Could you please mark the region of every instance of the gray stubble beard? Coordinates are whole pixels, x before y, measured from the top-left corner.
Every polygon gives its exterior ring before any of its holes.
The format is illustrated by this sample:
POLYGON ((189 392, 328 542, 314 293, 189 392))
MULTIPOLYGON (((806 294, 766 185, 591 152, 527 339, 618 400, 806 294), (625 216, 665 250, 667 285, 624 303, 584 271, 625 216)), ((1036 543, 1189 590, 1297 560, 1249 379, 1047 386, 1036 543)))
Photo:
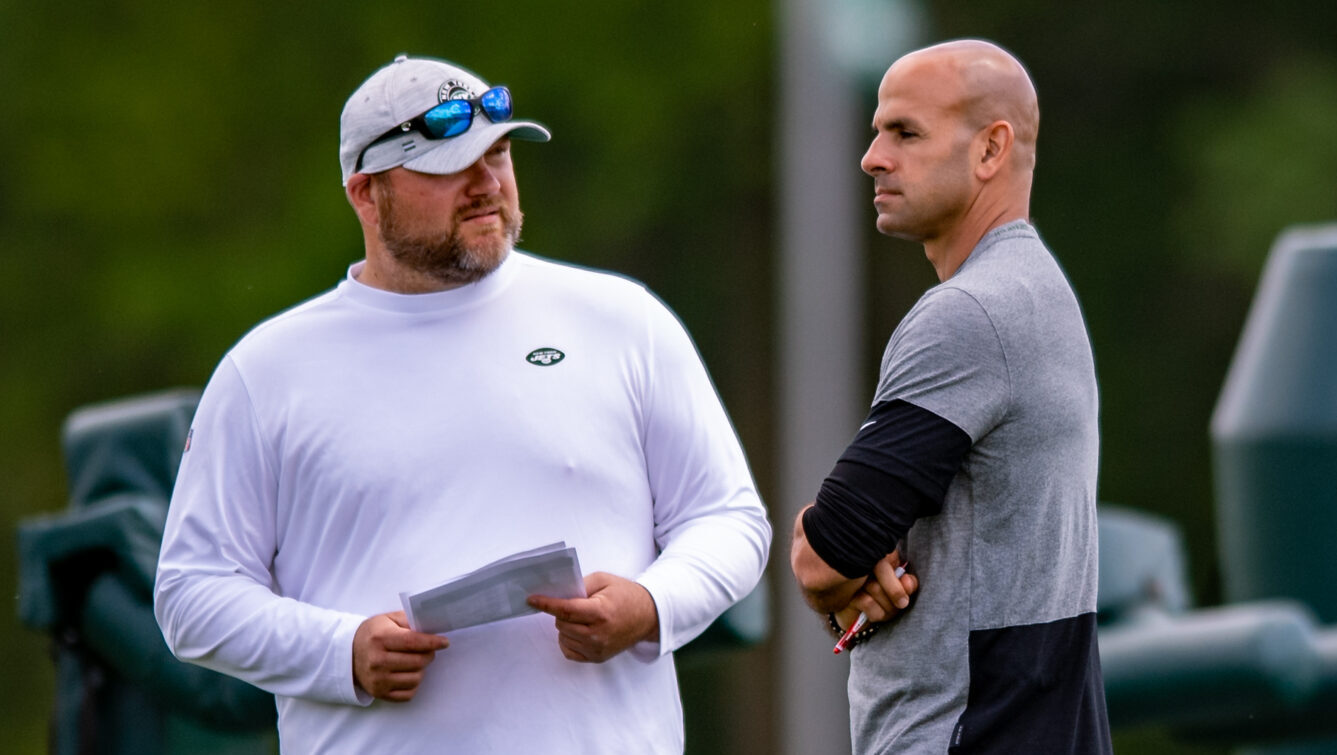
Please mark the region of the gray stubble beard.
POLYGON ((447 233, 416 235, 405 229, 393 206, 393 196, 389 196, 379 209, 381 220, 379 234, 385 247, 400 265, 447 285, 456 286, 477 282, 496 270, 520 238, 524 213, 503 204, 496 205, 503 224, 502 237, 490 237, 472 245, 465 242, 460 234, 458 217, 465 212, 490 207, 489 203, 479 202, 456 212, 456 220, 447 233))

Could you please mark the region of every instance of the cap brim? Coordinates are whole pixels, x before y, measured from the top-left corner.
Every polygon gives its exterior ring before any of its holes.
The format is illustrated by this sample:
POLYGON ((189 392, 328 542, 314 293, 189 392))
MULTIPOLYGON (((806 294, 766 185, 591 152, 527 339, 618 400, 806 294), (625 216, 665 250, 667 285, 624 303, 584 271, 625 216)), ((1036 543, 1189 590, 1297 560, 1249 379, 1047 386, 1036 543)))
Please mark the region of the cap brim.
POLYGON ((521 140, 543 142, 550 140, 551 135, 546 127, 531 121, 510 121, 499 124, 488 123, 480 128, 476 125, 460 136, 427 142, 423 146, 431 145, 431 149, 403 163, 403 167, 418 172, 444 175, 458 172, 467 168, 475 162, 500 139, 507 136, 521 140))

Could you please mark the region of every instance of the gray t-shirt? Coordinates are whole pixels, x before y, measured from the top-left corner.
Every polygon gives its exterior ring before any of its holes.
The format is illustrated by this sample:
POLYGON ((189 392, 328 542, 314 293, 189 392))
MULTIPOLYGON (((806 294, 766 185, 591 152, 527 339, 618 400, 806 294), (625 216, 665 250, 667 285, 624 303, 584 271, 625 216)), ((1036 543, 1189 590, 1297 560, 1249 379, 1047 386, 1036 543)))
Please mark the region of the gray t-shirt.
POLYGON ((1079 306, 1066 277, 1030 225, 1018 220, 988 232, 952 278, 928 290, 897 327, 887 347, 874 404, 900 399, 946 419, 969 435, 973 444, 949 487, 940 514, 919 519, 908 531, 903 552, 921 583, 912 608, 852 652, 848 689, 852 711, 852 734, 856 753, 964 751, 1017 751, 1005 742, 1039 744, 1033 735, 1043 727, 1083 727, 1070 752, 1109 752, 1109 739, 1094 633, 1097 579, 1096 483, 1098 458, 1098 399, 1091 348, 1079 306))

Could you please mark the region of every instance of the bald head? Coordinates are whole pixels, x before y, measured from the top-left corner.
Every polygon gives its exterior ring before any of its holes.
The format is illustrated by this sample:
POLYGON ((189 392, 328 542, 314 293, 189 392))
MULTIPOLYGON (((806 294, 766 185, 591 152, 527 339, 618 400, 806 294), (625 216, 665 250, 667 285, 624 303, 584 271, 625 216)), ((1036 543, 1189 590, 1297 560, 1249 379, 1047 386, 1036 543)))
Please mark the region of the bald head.
POLYGON ((1015 57, 997 45, 983 40, 956 40, 938 44, 909 53, 897 60, 890 70, 910 75, 930 75, 943 79, 956 101, 955 108, 965 122, 973 128, 980 128, 999 120, 1009 122, 1015 134, 1014 156, 1026 168, 1033 168, 1039 123, 1039 110, 1036 92, 1029 74, 1015 57))
POLYGON ((885 234, 922 242, 942 281, 951 275, 987 231, 1011 220, 1028 219, 1039 117, 1036 93, 1029 76, 1018 60, 995 44, 979 40, 958 40, 928 47, 902 56, 886 72, 878 89, 878 104, 873 120, 874 138, 861 162, 862 169, 874 179, 878 229, 885 234))

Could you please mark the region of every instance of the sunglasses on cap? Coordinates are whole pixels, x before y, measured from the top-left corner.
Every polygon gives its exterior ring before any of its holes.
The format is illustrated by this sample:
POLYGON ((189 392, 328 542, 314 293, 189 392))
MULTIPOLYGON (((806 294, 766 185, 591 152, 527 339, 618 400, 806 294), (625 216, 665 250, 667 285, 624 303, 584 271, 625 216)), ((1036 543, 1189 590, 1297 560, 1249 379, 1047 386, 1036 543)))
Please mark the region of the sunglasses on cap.
POLYGON ((506 86, 494 86, 477 98, 448 100, 436 106, 409 122, 407 129, 403 124, 398 128, 402 131, 415 127, 433 139, 452 138, 465 132, 471 127, 474 116, 480 111, 493 123, 502 123, 510 120, 513 115, 512 95, 506 86))
MULTIPOLYGON (((511 93, 507 87, 499 85, 486 90, 481 96, 474 98, 451 99, 437 105, 420 115, 391 129, 375 139, 367 148, 414 129, 430 139, 444 139, 458 136, 468 131, 475 116, 481 111, 492 123, 503 123, 513 118, 513 107, 511 93)), ((367 149, 358 158, 359 169, 367 149)))

